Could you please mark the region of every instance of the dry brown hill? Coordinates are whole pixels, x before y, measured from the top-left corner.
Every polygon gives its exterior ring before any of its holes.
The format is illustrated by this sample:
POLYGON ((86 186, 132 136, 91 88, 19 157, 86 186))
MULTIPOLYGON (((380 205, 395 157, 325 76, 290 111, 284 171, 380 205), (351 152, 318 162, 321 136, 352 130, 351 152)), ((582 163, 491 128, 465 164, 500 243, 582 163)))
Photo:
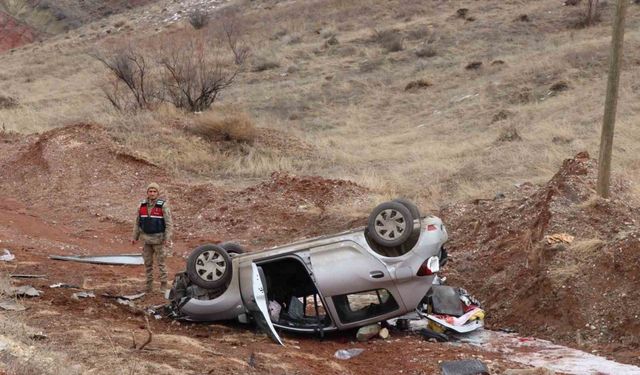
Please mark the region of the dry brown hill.
MULTIPOLYGON (((103 124, 123 142, 147 136, 172 148, 159 157, 162 163, 183 171, 195 170, 204 178, 267 178, 275 169, 349 179, 388 197, 404 194, 418 200, 425 207, 436 208, 443 202, 491 194, 523 181, 544 182, 552 175, 565 157, 584 150, 597 154, 610 30, 612 3, 602 3, 602 22, 588 28, 579 27, 585 5, 565 6, 558 0, 458 2, 434 1, 387 1, 383 2, 318 0, 314 1, 237 1, 223 7, 218 2, 206 2, 213 21, 201 31, 193 31, 185 16, 199 5, 194 2, 154 3, 121 12, 1 56, 0 91, 18 104, 0 110, 0 122, 8 129, 27 133, 71 123, 88 122, 103 124), (212 153, 199 143, 193 145, 161 115, 150 121, 148 115, 119 115, 104 98, 106 68, 86 54, 98 47, 108 51, 132 44, 142 47, 172 37, 185 38, 218 30, 223 17, 214 7, 234 11, 252 53, 245 71, 214 107, 228 105, 240 108, 251 116, 258 127, 273 129, 302 140, 316 150, 315 155, 277 156, 246 150, 242 161, 212 153)), ((635 162, 640 136, 633 124, 637 117, 633 96, 636 91, 637 29, 639 6, 630 6, 614 161, 615 169, 629 178, 636 190, 639 164, 635 162)))
POLYGON ((505 192, 504 197, 453 205, 444 209, 442 215, 451 230, 450 250, 453 255, 451 282, 464 285, 475 292, 485 303, 491 315, 490 321, 493 328, 511 328, 530 335, 546 337, 575 345, 612 351, 621 357, 632 356, 640 346, 638 339, 640 328, 636 315, 640 293, 637 288, 640 260, 638 223, 640 219, 637 206, 630 204, 628 181, 617 179, 612 188, 613 200, 604 200, 595 195, 596 162, 584 152, 574 158, 565 160, 561 168, 548 183, 540 186, 525 184, 505 192), (550 243, 547 236, 566 234, 575 237, 571 243, 550 243))

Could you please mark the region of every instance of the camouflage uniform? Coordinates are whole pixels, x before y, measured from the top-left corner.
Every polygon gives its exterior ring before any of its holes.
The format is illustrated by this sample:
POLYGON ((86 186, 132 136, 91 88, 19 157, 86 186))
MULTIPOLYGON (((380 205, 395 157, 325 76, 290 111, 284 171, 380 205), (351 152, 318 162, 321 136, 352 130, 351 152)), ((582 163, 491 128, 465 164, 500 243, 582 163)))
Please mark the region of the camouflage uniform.
MULTIPOLYGON (((163 247, 164 243, 171 242, 173 227, 171 212, 168 203, 163 199, 164 203, 162 208, 165 225, 165 229, 164 233, 147 234, 142 231, 140 227, 140 208, 136 213, 136 219, 133 230, 133 239, 143 241, 143 251, 142 253, 144 261, 146 277, 146 288, 148 292, 153 291, 153 264, 155 255, 160 275, 159 276, 161 284, 161 290, 167 289, 167 273, 165 260, 167 255, 163 247)), ((144 199, 140 204, 146 203, 148 207, 154 207, 156 203, 159 199, 154 200, 144 199)))

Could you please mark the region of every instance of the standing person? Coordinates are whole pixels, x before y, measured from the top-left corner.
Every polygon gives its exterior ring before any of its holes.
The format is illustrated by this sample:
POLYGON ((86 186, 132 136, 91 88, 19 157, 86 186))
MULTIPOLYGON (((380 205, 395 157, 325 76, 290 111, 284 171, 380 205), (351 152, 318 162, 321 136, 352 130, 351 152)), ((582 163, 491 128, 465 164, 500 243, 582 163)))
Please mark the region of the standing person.
POLYGON ((163 248, 164 243, 172 247, 171 239, 172 237, 173 226, 170 209, 165 199, 159 199, 160 189, 158 183, 150 183, 147 188, 147 198, 141 201, 139 206, 133 231, 133 236, 131 242, 133 244, 140 239, 143 241, 143 255, 146 277, 146 291, 150 293, 153 292, 153 262, 155 257, 157 262, 160 275, 160 286, 161 290, 167 290, 167 273, 165 261, 166 255, 163 248))

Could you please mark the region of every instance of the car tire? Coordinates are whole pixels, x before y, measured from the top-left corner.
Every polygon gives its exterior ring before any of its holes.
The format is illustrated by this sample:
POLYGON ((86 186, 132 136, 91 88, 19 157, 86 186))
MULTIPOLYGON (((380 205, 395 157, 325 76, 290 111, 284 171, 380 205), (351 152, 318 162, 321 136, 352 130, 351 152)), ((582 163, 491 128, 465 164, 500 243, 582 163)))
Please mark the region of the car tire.
POLYGON ((240 245, 238 243, 232 242, 225 242, 218 245, 225 250, 231 257, 233 257, 237 255, 242 254, 246 252, 244 248, 240 245))
POLYGON ((187 261, 186 269, 187 275, 193 284, 206 289, 216 289, 226 286, 231 279, 232 273, 232 267, 231 258, 225 249, 219 246, 210 244, 206 244, 198 247, 192 252, 187 261))
POLYGON ((393 202, 397 202, 405 206, 411 213, 414 219, 420 219, 421 215, 418 207, 414 203, 407 199, 401 198, 397 198, 393 200, 393 202))
POLYGON ((367 230, 369 237, 376 243, 382 246, 389 247, 400 246, 410 238, 413 230, 413 223, 414 219, 409 209, 399 202, 390 201, 381 204, 374 208, 369 216, 367 230))

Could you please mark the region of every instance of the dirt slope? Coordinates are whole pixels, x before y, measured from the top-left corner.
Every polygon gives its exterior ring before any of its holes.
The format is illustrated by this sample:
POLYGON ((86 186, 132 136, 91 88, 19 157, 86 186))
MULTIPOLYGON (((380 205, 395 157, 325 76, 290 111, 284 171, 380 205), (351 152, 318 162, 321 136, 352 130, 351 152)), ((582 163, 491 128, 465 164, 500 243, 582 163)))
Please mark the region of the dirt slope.
POLYGON ((539 187, 524 183, 514 191, 506 193, 506 198, 453 205, 441 213, 451 229, 451 252, 453 256, 450 277, 453 283, 464 284, 485 302, 491 317, 489 321, 494 328, 512 328, 524 333, 598 349, 612 350, 622 357, 626 355, 638 363, 637 351, 640 346, 640 323, 636 317, 640 303, 640 292, 637 288, 640 259, 637 223, 640 218, 637 208, 629 205, 627 186, 614 178, 610 200, 595 198, 596 164, 585 152, 565 161, 561 168, 548 183, 539 187), (576 237, 571 244, 550 245, 545 236, 566 233, 576 237))
POLYGON ((175 216, 177 237, 195 245, 207 240, 216 242, 233 239, 251 247, 272 245, 303 237, 313 236, 353 227, 356 221, 361 224, 363 219, 352 217, 348 214, 335 212, 338 205, 353 204, 363 197, 366 190, 350 182, 312 177, 298 177, 284 173, 274 173, 269 180, 242 190, 226 190, 212 184, 186 183, 172 180, 161 168, 126 151, 111 140, 104 129, 95 125, 82 124, 57 129, 42 134, 25 137, 5 135, 0 150, 0 186, 6 194, 38 206, 48 207, 45 216, 51 219, 67 218, 74 221, 84 221, 94 216, 104 221, 113 221, 127 228, 133 220, 138 199, 143 198, 146 184, 153 180, 161 184, 164 197, 170 201, 175 216))

